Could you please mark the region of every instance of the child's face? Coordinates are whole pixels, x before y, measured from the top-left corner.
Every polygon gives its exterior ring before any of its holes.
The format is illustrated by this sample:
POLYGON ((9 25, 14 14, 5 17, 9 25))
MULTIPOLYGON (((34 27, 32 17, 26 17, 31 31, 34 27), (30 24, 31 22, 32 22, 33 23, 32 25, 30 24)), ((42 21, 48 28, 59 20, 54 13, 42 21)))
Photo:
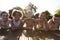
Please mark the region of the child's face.
POLYGON ((42 13, 40 16, 41 19, 45 19, 46 18, 46 14, 42 13))
POLYGON ((4 20, 8 20, 8 15, 9 14, 5 13, 3 14, 2 15, 2 19, 4 20))
POLYGON ((14 20, 15 18, 16 20, 20 19, 20 15, 19 17, 20 14, 16 12, 14 16, 14 20))
POLYGON ((28 18, 32 18, 33 13, 31 12, 33 11, 28 10, 27 13, 26 17, 28 18))
POLYGON ((53 17, 53 21, 56 23, 59 23, 60 22, 60 18, 58 17, 53 17))

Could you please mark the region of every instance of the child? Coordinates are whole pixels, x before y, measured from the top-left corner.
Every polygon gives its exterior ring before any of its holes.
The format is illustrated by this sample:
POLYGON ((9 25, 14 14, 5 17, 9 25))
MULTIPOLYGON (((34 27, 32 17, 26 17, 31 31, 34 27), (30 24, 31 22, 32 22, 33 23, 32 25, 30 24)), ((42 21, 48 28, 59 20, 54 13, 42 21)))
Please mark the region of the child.
POLYGON ((13 18, 12 21, 12 31, 13 35, 17 38, 17 40, 19 39, 19 35, 20 37, 22 33, 23 23, 21 19, 20 19, 22 15, 22 11, 14 9, 12 13, 13 18))

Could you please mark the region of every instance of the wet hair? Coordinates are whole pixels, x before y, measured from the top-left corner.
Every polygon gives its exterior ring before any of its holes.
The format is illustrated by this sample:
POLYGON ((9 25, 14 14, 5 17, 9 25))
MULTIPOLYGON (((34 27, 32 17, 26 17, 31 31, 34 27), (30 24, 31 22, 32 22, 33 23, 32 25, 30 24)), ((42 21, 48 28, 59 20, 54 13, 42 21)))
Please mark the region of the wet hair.
POLYGON ((58 14, 53 15, 56 17, 60 17, 60 15, 58 14))
POLYGON ((4 11, 2 12, 1 13, 1 17, 3 14, 7 14, 7 15, 9 14, 5 11, 4 11))
POLYGON ((42 12, 42 14, 46 14, 46 12, 42 12))
POLYGON ((22 15, 20 12, 15 11, 12 15, 13 16, 15 16, 15 13, 19 13, 20 18, 22 15))

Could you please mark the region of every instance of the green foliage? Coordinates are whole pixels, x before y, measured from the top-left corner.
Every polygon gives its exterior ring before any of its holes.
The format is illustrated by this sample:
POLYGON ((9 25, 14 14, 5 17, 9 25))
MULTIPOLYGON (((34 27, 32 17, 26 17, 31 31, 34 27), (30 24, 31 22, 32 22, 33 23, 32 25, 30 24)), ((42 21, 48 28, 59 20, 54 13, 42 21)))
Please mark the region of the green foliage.
POLYGON ((39 13, 35 14, 34 18, 37 19, 39 15, 39 13))
POLYGON ((52 18, 52 16, 50 12, 49 11, 45 11, 46 15, 47 15, 46 18, 48 20, 52 18))
POLYGON ((57 9, 55 12, 55 13, 60 15, 60 9, 57 9))
POLYGON ((13 7, 13 9, 22 10, 24 10, 20 7, 16 6, 17 7, 13 7))

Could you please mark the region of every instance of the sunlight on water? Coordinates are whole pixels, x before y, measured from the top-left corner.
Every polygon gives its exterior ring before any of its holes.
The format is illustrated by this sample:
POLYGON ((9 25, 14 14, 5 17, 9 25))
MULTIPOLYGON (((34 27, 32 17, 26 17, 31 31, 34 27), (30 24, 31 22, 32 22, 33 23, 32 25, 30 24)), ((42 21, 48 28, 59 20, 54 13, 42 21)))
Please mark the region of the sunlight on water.
POLYGON ((22 35, 19 40, 36 40, 40 39, 38 40, 55 40, 52 38, 44 38, 44 39, 37 37, 33 37, 34 38, 32 39, 32 37, 27 37, 23 34, 22 35))
POLYGON ((24 36, 24 35, 23 33, 19 40, 28 40, 28 38, 24 36))
POLYGON ((23 27, 26 27, 26 23, 24 23, 23 27))
POLYGON ((0 40, 4 40, 5 36, 0 36, 0 40))
POLYGON ((34 27, 31 29, 35 30, 34 27))
POLYGON ((53 38, 49 39, 51 38, 45 38, 45 40, 55 40, 53 38))

